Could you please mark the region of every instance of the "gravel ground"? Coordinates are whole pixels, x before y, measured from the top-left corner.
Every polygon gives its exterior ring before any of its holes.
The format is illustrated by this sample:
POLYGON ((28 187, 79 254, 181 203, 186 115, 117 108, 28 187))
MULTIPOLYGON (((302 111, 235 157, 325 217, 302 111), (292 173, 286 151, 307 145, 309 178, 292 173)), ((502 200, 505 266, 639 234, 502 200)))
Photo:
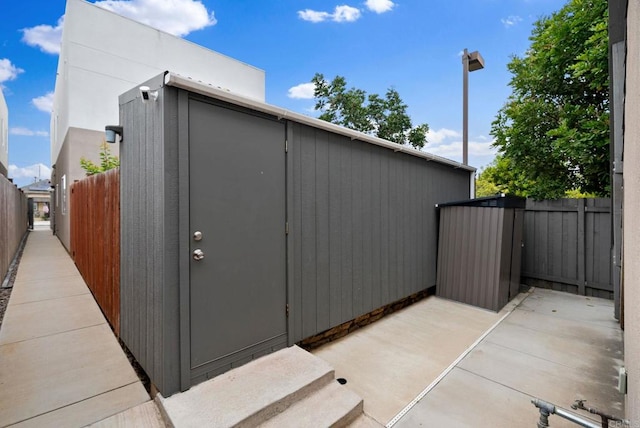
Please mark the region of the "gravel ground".
POLYGON ((0 328, 1 326, 5 311, 8 304, 8 303, 12 288, 0 288, 0 328))
MULTIPOLYGON (((7 287, 0 287, 0 327, 1 327, 4 316, 9 300, 17 272, 17 267, 19 264, 28 236, 27 237, 19 248, 16 263, 16 268, 11 272, 7 287)), ((0 281, 0 285, 3 283, 0 281)))

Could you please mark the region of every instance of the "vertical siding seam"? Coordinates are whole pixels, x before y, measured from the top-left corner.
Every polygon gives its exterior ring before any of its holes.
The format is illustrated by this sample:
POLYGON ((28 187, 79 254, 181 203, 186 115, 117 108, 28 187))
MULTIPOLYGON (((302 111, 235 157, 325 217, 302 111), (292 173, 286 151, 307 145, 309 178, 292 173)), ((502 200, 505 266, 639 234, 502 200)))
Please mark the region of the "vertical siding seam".
POLYGON ((313 201, 314 201, 312 210, 315 212, 315 223, 314 221, 315 235, 314 239, 315 255, 313 261, 315 268, 315 276, 314 274, 315 282, 315 322, 314 331, 318 330, 319 322, 319 302, 320 298, 319 293, 319 285, 318 276, 319 272, 318 265, 318 256, 319 250, 318 246, 319 228, 318 203, 318 175, 317 171, 318 153, 317 133, 321 131, 313 128, 314 157, 313 168, 313 177, 314 181, 313 192, 313 201))
POLYGON ((331 316, 333 303, 332 294, 332 268, 331 251, 332 247, 331 232, 332 227, 331 216, 332 212, 331 193, 331 146, 330 137, 327 133, 327 188, 326 190, 327 194, 327 242, 328 247, 327 262, 327 277, 328 299, 329 307, 326 309, 328 313, 329 327, 332 325, 332 321, 331 316))

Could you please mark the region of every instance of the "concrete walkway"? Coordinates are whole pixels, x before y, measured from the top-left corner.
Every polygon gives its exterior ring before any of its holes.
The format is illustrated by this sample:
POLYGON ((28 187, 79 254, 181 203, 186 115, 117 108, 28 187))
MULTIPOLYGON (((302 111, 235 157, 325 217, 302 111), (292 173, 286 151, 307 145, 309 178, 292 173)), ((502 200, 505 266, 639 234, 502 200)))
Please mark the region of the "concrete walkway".
POLYGON ((30 234, 18 270, 13 289, 0 331, 0 426, 50 426, 81 427, 104 419, 149 401, 148 395, 128 361, 100 310, 68 254, 57 239, 45 228, 36 227, 30 234))
MULTIPOLYGON (((535 396, 569 410, 575 399, 586 399, 588 405, 618 416, 624 416, 624 396, 617 392, 617 370, 623 363, 622 332, 613 317, 613 301, 585 297, 535 288, 516 308, 513 302, 499 314, 437 298, 431 297, 313 352, 336 367, 336 376, 347 378, 348 386, 364 398, 364 412, 383 424, 404 427, 436 426, 449 427, 536 427, 539 413, 530 401, 535 396), (410 408, 405 407, 418 397, 417 404, 410 408)), ((577 426, 556 416, 550 416, 551 427, 571 427, 577 426)), ((577 411, 584 418, 590 415, 577 411)))

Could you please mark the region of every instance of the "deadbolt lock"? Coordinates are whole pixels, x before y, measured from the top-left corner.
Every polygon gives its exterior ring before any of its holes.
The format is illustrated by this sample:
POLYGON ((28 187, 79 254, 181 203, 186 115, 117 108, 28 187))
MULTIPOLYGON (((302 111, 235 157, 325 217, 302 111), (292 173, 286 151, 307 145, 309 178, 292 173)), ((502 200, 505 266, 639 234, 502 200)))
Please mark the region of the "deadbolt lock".
POLYGON ((194 241, 198 241, 202 240, 202 232, 198 231, 196 231, 195 233, 194 231, 193 237, 194 241))
POLYGON ((195 261, 199 261, 203 259, 204 259, 204 253, 201 249, 197 249, 193 251, 193 258, 195 261))

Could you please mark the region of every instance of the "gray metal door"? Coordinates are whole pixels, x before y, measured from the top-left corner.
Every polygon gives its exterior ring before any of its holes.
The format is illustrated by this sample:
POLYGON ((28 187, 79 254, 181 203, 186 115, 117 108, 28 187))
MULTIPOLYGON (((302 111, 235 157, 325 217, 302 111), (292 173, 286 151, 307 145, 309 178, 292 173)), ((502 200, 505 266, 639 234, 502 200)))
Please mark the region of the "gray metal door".
POLYGON ((191 368, 202 372, 219 371, 241 360, 251 359, 256 353, 268 352, 274 345, 286 343, 286 273, 285 198, 285 126, 280 122, 192 99, 189 103, 189 179, 191 244, 190 289, 190 316, 191 368))

